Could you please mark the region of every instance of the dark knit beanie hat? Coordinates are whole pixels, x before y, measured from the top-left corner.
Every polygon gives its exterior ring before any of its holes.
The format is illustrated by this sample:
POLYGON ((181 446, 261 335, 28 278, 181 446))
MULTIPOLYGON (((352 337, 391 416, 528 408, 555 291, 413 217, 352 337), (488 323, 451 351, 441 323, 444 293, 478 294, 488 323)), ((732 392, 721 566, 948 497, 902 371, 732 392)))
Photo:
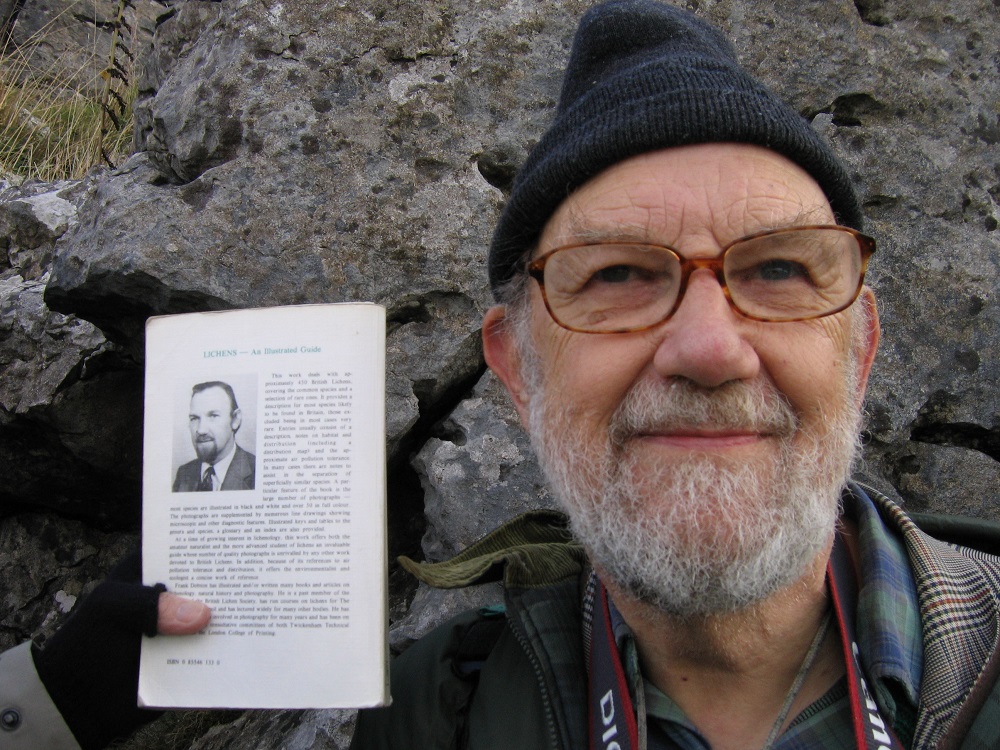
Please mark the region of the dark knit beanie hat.
POLYGON ((764 146, 794 161, 812 176, 824 191, 840 223, 860 230, 863 219, 859 202, 845 167, 805 120, 738 65, 734 49, 720 31, 686 11, 649 0, 614 0, 590 8, 580 23, 568 63, 555 119, 520 169, 495 231, 489 255, 489 279, 494 294, 513 278, 523 257, 533 248, 546 222, 569 194, 608 167, 635 155, 668 147, 711 142, 738 142, 764 146))

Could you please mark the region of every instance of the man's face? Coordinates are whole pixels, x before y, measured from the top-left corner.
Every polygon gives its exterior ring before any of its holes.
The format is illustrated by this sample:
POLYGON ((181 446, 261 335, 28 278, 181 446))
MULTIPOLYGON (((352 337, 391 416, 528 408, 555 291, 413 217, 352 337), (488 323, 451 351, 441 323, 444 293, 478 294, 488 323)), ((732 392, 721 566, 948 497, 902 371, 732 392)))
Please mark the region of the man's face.
POLYGON ((233 410, 228 394, 222 388, 211 387, 192 395, 189 416, 189 427, 193 444, 200 460, 212 464, 229 453, 233 446, 235 433, 239 429, 241 419, 239 410, 233 410))
MULTIPOLYGON (((598 569, 631 594, 681 616, 731 610, 751 604, 800 577, 831 542, 839 493, 853 460, 863 390, 878 334, 875 316, 855 330, 853 309, 814 321, 766 324, 744 318, 730 308, 714 275, 704 270, 693 273, 683 302, 671 318, 650 331, 608 335, 574 333, 558 327, 545 310, 537 286, 532 283, 530 309, 518 342, 494 348, 486 336, 487 356, 514 395, 547 474, 598 569)), ((772 152, 745 145, 711 144, 666 150, 632 158, 601 173, 566 200, 544 228, 535 256, 557 247, 601 239, 667 244, 686 257, 714 257, 730 241, 769 228, 835 222, 823 193, 805 171, 772 152)))

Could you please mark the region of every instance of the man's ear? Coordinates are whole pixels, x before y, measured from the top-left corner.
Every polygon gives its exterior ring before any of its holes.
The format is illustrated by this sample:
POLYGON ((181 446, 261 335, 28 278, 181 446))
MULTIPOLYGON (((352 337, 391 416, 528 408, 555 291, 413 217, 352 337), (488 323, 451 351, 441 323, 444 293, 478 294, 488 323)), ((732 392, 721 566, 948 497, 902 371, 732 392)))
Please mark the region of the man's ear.
POLYGON ((233 410, 231 414, 231 429, 235 434, 241 426, 242 418, 241 410, 238 408, 233 410))
POLYGON ((513 335, 506 317, 507 313, 505 306, 493 306, 485 313, 482 326, 482 341, 485 360, 489 367, 505 386, 512 399, 524 427, 528 424, 528 398, 524 385, 520 352, 513 335))
POLYGON ((856 303, 864 306, 862 313, 854 324, 863 326, 863 330, 856 332, 854 339, 854 345, 859 349, 856 353, 856 365, 859 369, 858 376, 858 401, 863 401, 867 383, 877 351, 880 338, 880 325, 876 300, 874 293, 867 285, 862 291, 856 303))

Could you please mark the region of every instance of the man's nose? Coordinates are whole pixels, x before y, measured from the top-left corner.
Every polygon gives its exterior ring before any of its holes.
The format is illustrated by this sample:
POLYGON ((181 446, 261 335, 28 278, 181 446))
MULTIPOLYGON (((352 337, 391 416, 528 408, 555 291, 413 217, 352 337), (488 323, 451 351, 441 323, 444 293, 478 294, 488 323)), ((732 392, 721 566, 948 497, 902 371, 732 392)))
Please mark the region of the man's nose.
POLYGON ((742 334, 750 322, 740 316, 730 305, 721 286, 713 273, 705 268, 691 274, 683 299, 674 314, 656 333, 662 337, 654 357, 654 367, 664 378, 683 377, 705 387, 715 387, 730 381, 752 379, 760 373, 760 362, 756 351, 742 334))

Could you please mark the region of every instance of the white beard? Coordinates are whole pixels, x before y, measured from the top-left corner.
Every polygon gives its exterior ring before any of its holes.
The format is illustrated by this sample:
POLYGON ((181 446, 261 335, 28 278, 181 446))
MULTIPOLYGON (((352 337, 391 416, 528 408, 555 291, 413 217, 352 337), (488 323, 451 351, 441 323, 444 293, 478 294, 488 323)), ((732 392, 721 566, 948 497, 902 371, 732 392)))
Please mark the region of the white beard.
POLYGON ((606 437, 593 438, 574 428, 573 410, 543 388, 533 355, 526 356, 531 436, 544 472, 568 514, 574 535, 583 544, 595 566, 628 594, 671 615, 687 617, 735 611, 750 606, 798 580, 830 542, 838 519, 840 494, 859 451, 860 410, 853 407, 851 383, 845 383, 844 406, 813 434, 802 432, 791 406, 769 381, 729 383, 714 389, 704 389, 685 379, 638 383, 628 394, 613 417, 606 437), (716 455, 692 453, 682 460, 653 457, 631 437, 654 428, 696 426, 724 429, 756 429, 778 435, 775 460, 739 464, 716 455))

